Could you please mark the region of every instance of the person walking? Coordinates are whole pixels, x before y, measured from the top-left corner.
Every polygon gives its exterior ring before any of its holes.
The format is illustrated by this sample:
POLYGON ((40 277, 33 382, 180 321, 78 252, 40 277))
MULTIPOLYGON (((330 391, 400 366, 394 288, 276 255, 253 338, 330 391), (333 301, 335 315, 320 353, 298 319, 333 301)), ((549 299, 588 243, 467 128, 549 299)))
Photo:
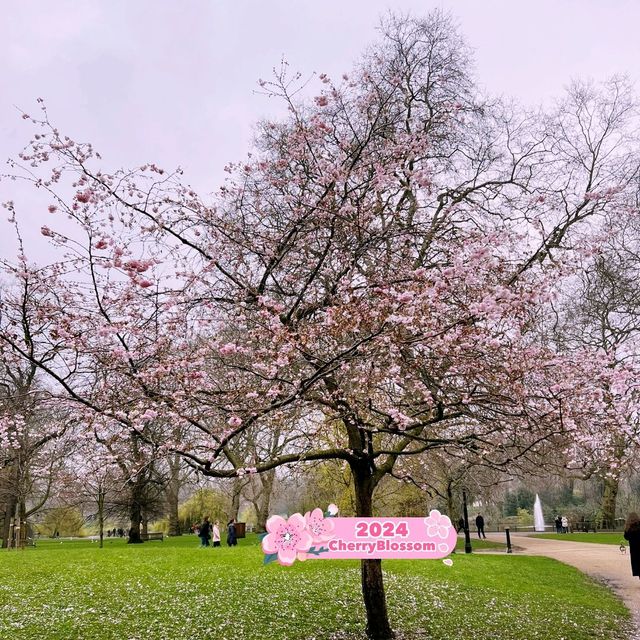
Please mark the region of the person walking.
POLYGON ((640 578, 640 517, 636 512, 631 512, 628 516, 625 524, 624 537, 629 543, 630 559, 631 561, 632 575, 640 578))
POLYGON ((484 528, 485 524, 483 516, 480 514, 478 514, 475 520, 478 533, 478 537, 486 539, 486 534, 485 536, 484 528))
POLYGON ((558 534, 562 533, 562 521, 561 516, 557 515, 554 521, 556 532, 558 534))
POLYGON ((567 517, 563 515, 561 519, 562 533, 569 533, 569 522, 567 517))
POLYGON ((233 517, 229 522, 227 526, 227 545, 230 547, 237 545, 237 541, 235 524, 235 520, 233 517))
POLYGON ((213 547, 220 547, 220 536, 219 523, 220 522, 216 521, 213 526, 212 531, 212 539, 213 547))
POLYGON ((210 546, 209 544, 211 527, 208 516, 204 518, 204 519, 201 525, 200 525, 198 534, 201 541, 201 547, 206 547, 210 546))
POLYGON ((464 531, 465 525, 465 523, 464 518, 460 517, 457 523, 457 533, 459 533, 462 531, 464 531))

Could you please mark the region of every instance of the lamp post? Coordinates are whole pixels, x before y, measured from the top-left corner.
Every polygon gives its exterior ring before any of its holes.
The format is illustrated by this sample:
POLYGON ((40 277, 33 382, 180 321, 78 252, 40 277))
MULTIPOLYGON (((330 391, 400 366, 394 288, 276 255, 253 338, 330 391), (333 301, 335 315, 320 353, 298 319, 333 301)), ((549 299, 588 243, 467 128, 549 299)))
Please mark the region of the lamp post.
POLYGON ((506 538, 507 544, 507 552, 508 554, 512 553, 512 548, 510 534, 510 529, 509 527, 505 527, 506 538))
POLYGON ((466 495, 466 491, 463 489, 463 505, 464 523, 465 545, 464 549, 466 554, 472 553, 472 549, 470 537, 468 515, 466 495))

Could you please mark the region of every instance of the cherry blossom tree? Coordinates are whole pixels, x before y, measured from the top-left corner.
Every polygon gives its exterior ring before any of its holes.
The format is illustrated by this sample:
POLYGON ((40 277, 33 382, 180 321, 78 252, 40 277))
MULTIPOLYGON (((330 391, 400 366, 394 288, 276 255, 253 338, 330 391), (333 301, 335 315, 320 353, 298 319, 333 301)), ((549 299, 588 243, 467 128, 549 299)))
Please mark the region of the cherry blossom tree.
POLYGON ((586 455, 577 457, 571 469, 572 474, 578 472, 584 477, 594 476, 601 479, 604 487, 600 514, 603 522, 611 526, 615 520, 617 496, 621 477, 636 453, 640 430, 636 405, 637 390, 635 380, 640 359, 640 298, 636 285, 640 262, 638 221, 636 217, 618 216, 604 224, 601 229, 604 239, 596 255, 586 257, 582 266, 567 289, 559 307, 555 328, 556 338, 565 348, 594 349, 605 355, 611 375, 604 378, 598 394, 609 405, 617 405, 616 414, 620 421, 617 429, 612 429, 608 438, 598 442, 597 448, 591 442, 586 449, 586 455))
MULTIPOLYGON (((471 463, 504 470, 535 459, 560 443, 585 450, 621 427, 616 403, 603 402, 598 390, 606 379, 620 390, 629 380, 590 349, 563 353, 531 329, 554 295, 554 285, 597 241, 589 224, 624 206, 631 213, 638 164, 635 140, 628 132, 633 113, 622 80, 588 92, 578 87, 553 112, 532 114, 481 96, 471 81, 468 51, 448 18, 436 12, 425 19, 387 18, 380 43, 338 81, 319 75, 320 91, 312 100, 304 99, 306 85, 284 65, 261 90, 283 101, 289 113, 283 120, 260 123, 254 150, 243 163, 228 165, 229 179, 213 202, 205 202, 174 173, 152 164, 108 173, 93 148, 62 135, 44 116, 31 119, 39 131, 14 166, 14 174, 49 194, 51 203, 42 232, 60 252, 61 260, 40 270, 38 310, 51 321, 39 341, 56 345, 50 360, 41 358, 10 333, 0 334, 5 349, 45 372, 60 401, 73 407, 77 421, 106 439, 128 439, 158 456, 176 453, 205 475, 230 478, 271 472, 279 466, 325 460, 339 460, 350 467, 358 516, 372 516, 374 490, 402 458, 447 448, 471 463), (306 435, 264 458, 238 456, 248 432, 277 424, 306 435)), ((370 638, 391 639, 380 560, 362 560, 362 587, 370 638)))
POLYGON ((4 265, 11 277, 11 285, 0 287, 0 326, 4 335, 18 341, 30 358, 16 357, 15 351, 0 345, 0 504, 2 508, 2 544, 4 548, 11 542, 10 525, 12 521, 19 526, 45 506, 61 467, 61 463, 68 450, 68 440, 64 438, 69 426, 68 414, 52 402, 40 381, 39 369, 34 360, 46 361, 52 357, 51 350, 41 347, 39 338, 47 328, 35 320, 33 303, 39 296, 37 286, 38 274, 30 271, 22 259, 16 268, 4 265))

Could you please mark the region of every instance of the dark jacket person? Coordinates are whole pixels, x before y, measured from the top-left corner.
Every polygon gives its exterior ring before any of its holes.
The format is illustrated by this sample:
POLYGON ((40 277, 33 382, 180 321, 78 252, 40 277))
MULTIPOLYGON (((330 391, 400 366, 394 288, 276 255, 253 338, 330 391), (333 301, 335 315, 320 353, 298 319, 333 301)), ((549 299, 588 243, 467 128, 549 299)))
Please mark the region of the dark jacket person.
POLYGON ((624 538, 629 541, 629 545, 632 573, 632 575, 640 578, 640 518, 636 512, 631 512, 627 518, 625 525, 624 538))
POLYGON ((208 517, 205 517, 203 522, 200 526, 199 531, 199 535, 201 542, 201 546, 204 547, 209 546, 211 527, 208 517))
POLYGON ((237 540, 235 523, 235 519, 231 519, 227 526, 227 543, 229 547, 237 545, 237 540))

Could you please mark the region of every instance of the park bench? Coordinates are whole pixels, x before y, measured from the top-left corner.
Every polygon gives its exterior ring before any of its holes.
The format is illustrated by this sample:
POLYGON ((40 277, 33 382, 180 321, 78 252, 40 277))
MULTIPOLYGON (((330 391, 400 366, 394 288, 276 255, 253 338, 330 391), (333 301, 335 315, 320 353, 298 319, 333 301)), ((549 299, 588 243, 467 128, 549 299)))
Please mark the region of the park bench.
POLYGON ((156 540, 163 541, 163 536, 165 535, 161 532, 149 532, 145 534, 141 532, 141 540, 146 541, 151 541, 156 540))

